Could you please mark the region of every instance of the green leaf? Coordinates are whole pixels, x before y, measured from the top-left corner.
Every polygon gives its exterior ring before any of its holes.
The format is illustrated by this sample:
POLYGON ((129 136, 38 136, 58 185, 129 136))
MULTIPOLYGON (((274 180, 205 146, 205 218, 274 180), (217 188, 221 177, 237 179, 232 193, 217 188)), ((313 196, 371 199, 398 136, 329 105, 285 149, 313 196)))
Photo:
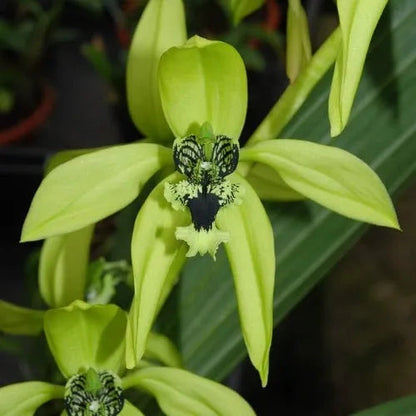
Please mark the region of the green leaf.
POLYGON ((46 239, 42 247, 39 264, 39 289, 43 299, 50 307, 60 307, 65 306, 77 299, 83 299, 84 295, 91 240, 94 226, 88 226, 77 231, 46 239))
POLYGON ((283 129, 305 102, 312 90, 325 74, 335 61, 339 47, 340 41, 340 30, 336 29, 328 38, 312 57, 308 64, 299 74, 293 83, 289 85, 250 138, 247 144, 250 145, 258 141, 273 139, 278 137, 283 129))
POLYGON ((31 382, 27 382, 10 385, 0 388, 0 414, 3 416, 33 416, 37 408, 49 401, 54 399, 63 398, 64 394, 64 387, 42 382, 35 381, 31 382))
POLYGON ((289 79, 293 83, 303 68, 306 67, 311 58, 311 44, 309 34, 309 30, 307 17, 300 0, 289 0, 287 16, 287 29, 286 34, 287 38, 286 47, 286 71, 289 79))
POLYGON ((255 190, 260 199, 271 201, 295 201, 304 199, 305 197, 297 192, 287 185, 275 170, 263 164, 253 164, 251 168, 248 172, 246 178, 245 178, 255 190))
POLYGON ((353 414, 353 416, 413 416, 416 411, 416 395, 413 395, 384 403, 376 406, 353 414))
POLYGON ((337 5, 342 36, 342 46, 339 50, 337 58, 330 92, 329 103, 329 115, 331 127, 331 136, 337 136, 342 132, 348 121, 355 96, 362 73, 365 60, 373 33, 388 0, 369 0, 364 2, 359 0, 337 0, 337 5))
POLYGON ((70 232, 94 223, 112 214, 127 205, 136 198, 145 182, 164 165, 171 162, 171 151, 159 145, 152 144, 134 143, 104 149, 77 157, 53 169, 43 180, 35 195, 25 221, 22 232, 22 241, 30 241, 70 232))
POLYGON ((175 47, 170 49, 162 55, 159 66, 159 83, 163 109, 167 120, 175 137, 184 137, 193 134, 199 135, 200 127, 206 122, 210 123, 215 135, 225 135, 236 140, 239 138, 245 119, 247 107, 247 82, 244 64, 238 52, 231 46, 223 42, 207 40, 194 35, 183 47, 175 47))
POLYGON ((21 335, 36 335, 43 331, 43 318, 44 312, 18 306, 14 304, 0 300, 0 330, 8 334, 21 335))
MULTIPOLYGON (((379 175, 390 194, 396 193, 416 178, 416 119, 414 113, 414 103, 416 99, 415 67, 416 63, 416 51, 414 45, 416 34, 416 2, 412 0, 390 0, 390 15, 383 17, 373 40, 349 125, 338 144, 362 159, 379 175)), ((231 274, 224 251, 219 249, 215 263, 208 257, 190 259, 185 265, 180 281, 167 302, 158 321, 158 330, 173 339, 181 352, 185 368, 204 376, 221 380, 246 356, 246 348, 242 337, 231 274)), ((274 306, 275 325, 283 319, 329 271, 363 233, 369 227, 364 224, 341 216, 311 201, 304 201, 300 203, 268 203, 266 207, 274 233, 278 265, 275 285, 274 306)), ((331 143, 327 113, 327 98, 332 75, 328 73, 316 87, 303 106, 281 134, 282 137, 300 137, 322 143, 331 143)))
POLYGON ((182 211, 175 211, 164 197, 164 188, 165 182, 177 181, 181 175, 174 173, 158 184, 150 194, 140 210, 135 222, 132 236, 131 253, 135 292, 129 316, 129 330, 127 334, 127 367, 131 368, 135 366, 143 355, 149 334, 154 320, 160 308, 170 291, 185 260, 186 244, 175 239, 175 228, 190 222, 189 214, 182 211))
POLYGON ((197 415, 212 416, 228 416, 232 415, 247 416, 254 416, 255 414, 247 402, 234 391, 222 385, 198 376, 184 370, 164 367, 153 367, 140 370, 129 376, 124 378, 123 383, 124 388, 136 387, 144 390, 155 396, 163 412, 168 416, 193 416, 197 415))
POLYGON ((243 202, 239 205, 233 205, 219 211, 216 222, 221 230, 229 232, 230 240, 225 246, 233 275, 243 335, 250 359, 259 372, 264 387, 267 383, 269 364, 269 352, 271 343, 273 323, 273 293, 275 270, 275 258, 273 232, 269 220, 262 204, 254 190, 241 176, 235 175, 235 180, 244 190, 243 202))
POLYGON ((119 416, 144 416, 144 414, 137 408, 132 404, 129 401, 125 400, 123 408, 119 416))
POLYGON ((286 183, 298 192, 332 210, 348 217, 370 223, 395 228, 399 228, 393 205, 387 192, 379 177, 368 165, 352 154, 342 149, 300 140, 293 140, 282 139, 265 141, 247 149, 241 150, 241 160, 249 160, 266 164, 276 170, 286 183))
POLYGON ((258 9, 264 4, 264 0, 221 0, 221 2, 231 14, 234 26, 236 25, 246 16, 252 13, 258 9))
POLYGON ((49 310, 45 313, 44 322, 44 328, 49 347, 62 374, 67 378, 81 371, 86 372, 90 366, 97 370, 107 370, 117 372, 124 367, 125 337, 127 317, 125 312, 115 305, 89 305, 81 301, 75 301, 69 306, 62 308, 49 310))
POLYGON ((144 357, 147 359, 155 360, 168 366, 175 367, 182 367, 182 360, 178 351, 174 344, 165 336, 154 332, 150 332, 148 336, 144 357))
POLYGON ((127 62, 126 85, 127 98, 130 115, 137 128, 147 136, 160 140, 167 140, 172 138, 172 134, 165 119, 161 105, 158 86, 157 71, 160 57, 166 50, 173 46, 182 45, 186 40, 185 14, 181 0, 151 0, 147 4, 134 34, 130 48, 127 62))

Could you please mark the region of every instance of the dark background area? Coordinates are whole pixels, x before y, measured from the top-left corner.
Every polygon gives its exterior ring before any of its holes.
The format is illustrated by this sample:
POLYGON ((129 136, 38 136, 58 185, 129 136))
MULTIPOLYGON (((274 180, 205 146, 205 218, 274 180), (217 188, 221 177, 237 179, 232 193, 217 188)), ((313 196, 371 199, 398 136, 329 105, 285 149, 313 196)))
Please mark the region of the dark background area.
MULTIPOLYGON (((275 331, 271 357, 271 375, 267 389, 259 388, 258 377, 248 362, 242 363, 229 380, 254 407, 259 416, 280 415, 342 415, 416 391, 416 338, 413 333, 416 316, 416 227, 414 214, 416 207, 416 189, 413 185, 397 196, 396 207, 403 232, 372 227, 350 252, 286 319, 275 331)), ((140 137, 129 122, 123 98, 115 105, 112 88, 93 68, 80 52, 81 45, 98 34, 105 40, 111 58, 117 47, 112 18, 106 13, 97 17, 80 11, 75 6, 64 13, 63 22, 75 21, 81 35, 72 40, 49 49, 43 64, 45 77, 54 90, 55 102, 53 112, 39 130, 12 144, 0 146, 0 184, 1 188, 0 221, 0 275, 2 279, 1 299, 24 305, 28 305, 28 260, 31 254, 40 247, 40 243, 18 244, 20 231, 32 197, 41 180, 44 163, 51 154, 64 149, 100 146, 130 141, 140 137)), ((246 137, 262 117, 286 84, 283 66, 266 46, 262 52, 266 60, 275 60, 263 72, 249 71, 249 116, 245 130, 246 137)), ((27 376, 27 367, 3 352, 0 357, 0 385, 21 381, 27 376)), ((330 2, 304 2, 309 8, 313 34, 318 39, 318 17, 331 10, 330 2)), ((200 18, 197 14, 193 19, 196 27, 200 18)), ((253 18, 263 18, 262 11, 253 18)))

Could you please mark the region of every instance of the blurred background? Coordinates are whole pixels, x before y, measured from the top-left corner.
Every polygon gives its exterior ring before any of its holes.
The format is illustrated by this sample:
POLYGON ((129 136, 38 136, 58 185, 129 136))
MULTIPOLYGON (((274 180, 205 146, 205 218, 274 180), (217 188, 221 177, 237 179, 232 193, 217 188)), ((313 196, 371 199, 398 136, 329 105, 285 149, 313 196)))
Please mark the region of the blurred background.
MULTIPOLYGON (((0 223, 0 274, 2 281, 1 298, 24 306, 37 302, 29 296, 36 281, 35 265, 40 243, 19 244, 20 230, 34 193, 41 181, 45 162, 58 150, 93 147, 134 141, 143 136, 131 124, 126 105, 124 86, 125 61, 131 36, 146 0, 0 0, 0 166, 1 206, 0 223)), ((416 340, 414 326, 416 319, 416 187, 412 185, 401 191, 396 198, 396 206, 403 233, 372 227, 328 275, 290 314, 276 330, 272 351, 270 383, 266 389, 260 389, 257 377, 248 362, 243 362, 227 380, 253 405, 259 415, 342 415, 416 391, 416 340)), ((235 28, 219 3, 206 0, 186 0, 188 33, 226 40, 238 48, 248 68, 249 86, 249 109, 243 139, 247 138, 288 83, 284 69, 284 52, 286 1, 271 0, 235 28)), ((0 385, 33 378, 33 369, 19 357, 23 354, 12 337, 0 336, 0 385)), ((303 1, 308 16, 313 44, 315 49, 337 23, 335 6, 331 0, 303 1)))

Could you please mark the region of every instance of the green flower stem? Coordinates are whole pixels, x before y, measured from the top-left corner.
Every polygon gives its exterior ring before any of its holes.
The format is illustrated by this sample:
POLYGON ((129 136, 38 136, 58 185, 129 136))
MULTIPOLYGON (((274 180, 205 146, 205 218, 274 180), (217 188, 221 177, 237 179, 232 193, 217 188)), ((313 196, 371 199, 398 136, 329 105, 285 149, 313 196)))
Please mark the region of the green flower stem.
POLYGON ((338 28, 333 32, 313 56, 306 67, 301 71, 296 79, 285 91, 249 139, 247 143, 248 146, 260 141, 277 138, 285 126, 289 122, 305 101, 314 87, 333 64, 337 56, 341 38, 340 29, 338 28))

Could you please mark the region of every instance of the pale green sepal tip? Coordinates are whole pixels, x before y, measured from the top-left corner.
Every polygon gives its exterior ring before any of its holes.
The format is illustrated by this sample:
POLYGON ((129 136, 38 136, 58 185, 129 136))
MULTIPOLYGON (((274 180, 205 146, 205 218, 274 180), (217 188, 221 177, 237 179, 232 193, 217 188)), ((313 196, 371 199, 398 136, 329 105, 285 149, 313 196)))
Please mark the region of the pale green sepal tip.
POLYGON ((65 390, 64 387, 48 383, 37 381, 30 381, 21 383, 13 384, 0 388, 0 416, 33 416, 37 408, 50 400, 63 398, 65 390))
POLYGON ((332 137, 338 136, 344 129, 347 124, 361 77, 365 60, 374 31, 386 5, 389 0, 374 0, 370 1, 350 0, 338 0, 337 5, 342 35, 342 46, 338 53, 333 76, 328 104, 329 115, 332 137))
POLYGON ((300 0, 289 0, 287 19, 287 35, 286 72, 292 84, 304 67, 306 67, 311 58, 311 44, 309 34, 309 30, 307 18, 305 11, 302 6, 300 0))
POLYGON ((175 233, 176 239, 185 241, 190 248, 186 254, 187 257, 192 257, 199 253, 201 255, 208 253, 215 259, 216 251, 221 243, 226 243, 229 241, 230 237, 229 233, 218 230, 214 223, 211 228, 212 229, 206 230, 202 229, 197 231, 192 223, 188 227, 177 227, 175 233))

